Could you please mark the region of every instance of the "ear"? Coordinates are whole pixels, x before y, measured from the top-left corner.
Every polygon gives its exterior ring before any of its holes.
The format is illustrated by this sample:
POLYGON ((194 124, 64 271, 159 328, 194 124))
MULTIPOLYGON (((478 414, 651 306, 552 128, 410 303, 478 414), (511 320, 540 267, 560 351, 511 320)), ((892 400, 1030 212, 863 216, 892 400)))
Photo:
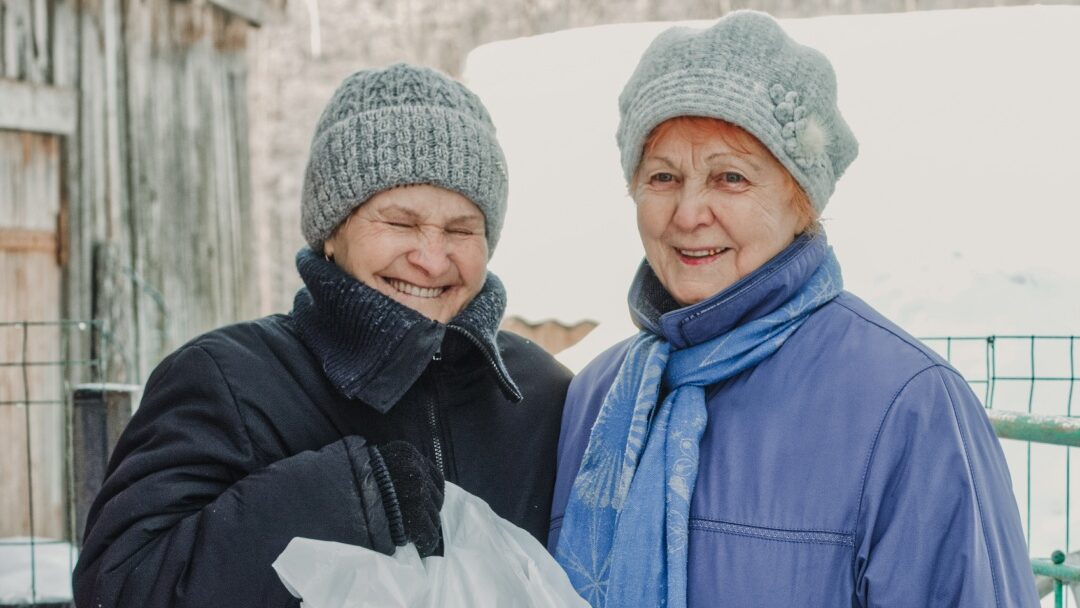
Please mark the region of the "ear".
POLYGON ((324 256, 328 259, 333 259, 335 250, 334 243, 333 235, 323 243, 323 250, 324 256))

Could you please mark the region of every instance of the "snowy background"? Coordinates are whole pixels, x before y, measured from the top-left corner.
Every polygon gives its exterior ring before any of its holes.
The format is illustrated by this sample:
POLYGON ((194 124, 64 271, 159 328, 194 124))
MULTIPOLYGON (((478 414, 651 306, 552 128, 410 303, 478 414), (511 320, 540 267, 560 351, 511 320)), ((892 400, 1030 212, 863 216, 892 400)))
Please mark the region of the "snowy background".
MULTIPOLYGON (((1080 221, 1080 7, 1037 6, 781 20, 791 36, 826 53, 837 71, 841 109, 861 144, 860 154, 841 180, 824 216, 826 231, 843 267, 846 287, 917 336, 1080 335, 1080 252, 1076 236, 1080 221)), ((510 206, 503 235, 491 265, 510 291, 508 313, 533 321, 553 318, 568 323, 590 318, 600 325, 580 343, 558 356, 575 371, 608 346, 634 332, 626 310, 626 290, 642 255, 631 201, 625 192, 615 140, 618 95, 649 41, 673 23, 647 23, 586 28, 484 45, 469 54, 463 77, 488 105, 507 155, 511 175, 510 206)), ((1070 457, 1062 447, 1032 445, 1005 439, 1005 449, 1025 526, 1030 516, 1032 554, 1045 556, 1080 536, 1079 516, 1066 525, 1067 487, 1080 484, 1080 466, 1066 473, 1070 457)), ((1039 385, 1031 403, 1035 412, 1065 415, 1071 387, 1080 405, 1080 388, 1066 383, 1039 385)), ((998 351, 998 374, 1029 374, 1031 354, 1025 342, 1002 342, 998 351)), ((1065 341, 1040 350, 1038 374, 1077 374, 1065 341)), ((985 341, 955 345, 954 360, 969 379, 985 374, 985 341)), ((1001 385, 993 403, 1002 409, 1025 410, 1032 392, 1031 384, 1001 385)), ((682 23, 703 28, 711 22, 682 23)))
MULTIPOLYGON (((1017 7, 783 20, 791 36, 826 53, 836 68, 841 109, 860 142, 861 153, 843 177, 823 217, 827 232, 843 266, 846 287, 916 335, 1080 334, 1080 267, 1075 233, 1080 225, 1080 196, 1076 193, 1080 151, 1080 7, 1017 7)), ((591 336, 559 357, 576 370, 606 346, 633 332, 624 304, 627 287, 642 254, 631 201, 626 194, 613 135, 618 121, 616 99, 646 45, 671 22, 585 28, 479 46, 468 57, 463 78, 489 106, 508 158, 511 177, 510 206, 503 235, 490 267, 505 281, 511 297, 507 313, 535 321, 553 318, 569 323, 588 318, 601 323, 591 336)))

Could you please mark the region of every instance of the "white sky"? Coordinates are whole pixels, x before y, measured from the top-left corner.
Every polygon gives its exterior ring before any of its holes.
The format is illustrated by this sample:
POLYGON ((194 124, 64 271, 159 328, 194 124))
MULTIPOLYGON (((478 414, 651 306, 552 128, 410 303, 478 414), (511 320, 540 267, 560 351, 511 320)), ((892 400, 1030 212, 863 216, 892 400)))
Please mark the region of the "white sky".
MULTIPOLYGON (((841 110, 860 141, 861 153, 841 180, 824 216, 827 233, 843 266, 847 288, 917 335, 1080 334, 1080 269, 1076 233, 1080 220, 1080 34, 1080 8, 1035 6, 783 20, 791 36, 826 53, 837 71, 841 110)), ((618 339, 634 332, 626 314, 625 293, 641 256, 631 199, 626 195, 614 139, 617 122, 617 96, 647 44, 671 22, 585 28, 483 45, 469 55, 463 77, 489 107, 508 158, 511 179, 509 216, 491 267, 505 282, 510 296, 508 313, 532 320, 600 320, 601 328, 559 357, 575 370, 618 339)))

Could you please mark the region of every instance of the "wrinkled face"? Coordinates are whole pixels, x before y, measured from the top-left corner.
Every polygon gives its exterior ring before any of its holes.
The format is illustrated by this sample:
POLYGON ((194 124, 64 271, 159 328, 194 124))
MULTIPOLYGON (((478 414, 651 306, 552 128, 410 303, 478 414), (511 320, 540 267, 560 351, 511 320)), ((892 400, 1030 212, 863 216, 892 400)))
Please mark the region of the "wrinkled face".
POLYGON ((430 185, 417 185, 391 189, 377 194, 355 210, 324 244, 324 252, 356 279, 431 319, 444 323, 448 322, 478 294, 485 282, 488 253, 483 214, 472 202, 458 193, 430 185))
POLYGON ((747 136, 748 142, 730 143, 715 133, 701 133, 691 137, 678 130, 670 130, 648 145, 630 189, 636 204, 639 231, 649 263, 668 292, 683 306, 697 303, 718 293, 761 266, 790 244, 810 223, 792 202, 798 189, 785 169, 757 139, 747 136))

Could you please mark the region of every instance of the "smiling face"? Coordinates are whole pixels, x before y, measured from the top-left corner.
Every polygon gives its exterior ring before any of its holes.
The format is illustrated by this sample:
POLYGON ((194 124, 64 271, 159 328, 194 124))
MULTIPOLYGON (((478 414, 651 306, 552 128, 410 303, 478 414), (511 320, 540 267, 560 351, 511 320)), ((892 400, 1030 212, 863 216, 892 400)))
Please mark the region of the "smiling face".
POLYGON ((649 139, 630 189, 637 206, 638 227, 648 262, 667 291, 684 307, 715 295, 764 264, 790 244, 813 220, 808 202, 788 172, 763 145, 745 131, 721 121, 699 118, 678 118, 660 125, 649 139))
POLYGON ((324 252, 350 275, 387 296, 433 320, 446 323, 465 307, 480 291, 485 281, 488 250, 485 234, 485 219, 478 207, 458 193, 430 185, 416 185, 390 189, 375 195, 359 207, 341 224, 324 244, 324 252))

